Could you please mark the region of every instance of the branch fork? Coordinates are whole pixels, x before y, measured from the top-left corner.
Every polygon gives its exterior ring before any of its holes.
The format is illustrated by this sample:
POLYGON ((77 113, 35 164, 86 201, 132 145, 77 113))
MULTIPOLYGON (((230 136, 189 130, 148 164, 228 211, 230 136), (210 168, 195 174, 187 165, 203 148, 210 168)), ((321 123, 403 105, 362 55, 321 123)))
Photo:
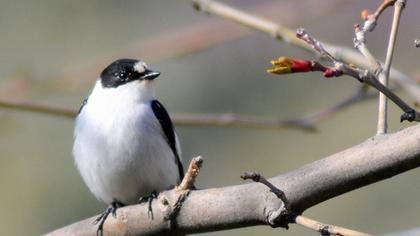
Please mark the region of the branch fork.
MULTIPOLYGON (((410 122, 416 121, 420 123, 420 114, 414 109, 400 98, 387 87, 379 81, 375 72, 379 71, 372 72, 368 69, 362 69, 350 64, 347 64, 337 59, 325 49, 322 43, 307 33, 302 27, 297 30, 296 36, 308 44, 319 53, 329 59, 333 66, 329 67, 324 66, 320 63, 315 61, 306 61, 307 69, 294 70, 295 64, 285 63, 280 63, 284 61, 305 61, 300 59, 289 59, 280 58, 277 60, 272 61, 274 68, 268 70, 269 73, 279 74, 312 71, 319 71, 324 72, 324 77, 337 77, 343 75, 348 75, 356 79, 360 82, 365 83, 373 87, 382 93, 391 100, 404 111, 400 119, 401 122, 406 120, 410 122), (291 67, 289 71, 285 70, 278 70, 278 66, 283 67, 287 66, 291 67)), ((303 62, 299 64, 304 64, 303 62)))
POLYGON ((279 226, 287 229, 289 228, 288 223, 294 223, 316 231, 323 235, 331 235, 354 236, 369 236, 369 234, 364 233, 333 225, 325 224, 301 215, 294 214, 288 210, 287 205, 288 202, 283 191, 278 188, 260 174, 252 171, 249 171, 240 176, 244 180, 250 179, 255 182, 260 183, 268 187, 270 191, 278 198, 282 201, 281 207, 276 211, 272 211, 268 213, 268 222, 270 226, 274 227, 279 226))
POLYGON ((251 179, 255 182, 261 183, 269 188, 270 192, 274 194, 281 202, 280 207, 276 210, 269 210, 265 212, 266 218, 266 222, 272 227, 282 227, 287 229, 289 228, 288 224, 290 223, 291 216, 291 212, 287 208, 288 202, 284 192, 275 186, 262 176, 258 173, 251 171, 247 172, 244 172, 244 174, 240 176, 243 180, 251 179))
MULTIPOLYGON (((354 42, 355 46, 365 57, 369 61, 371 70, 378 72, 377 77, 382 84, 386 87, 388 86, 389 75, 393 56, 398 28, 402 10, 405 6, 407 0, 384 0, 383 2, 373 14, 370 14, 368 10, 362 11, 362 18, 365 20, 363 26, 355 25, 355 37, 354 42), (383 67, 381 65, 370 52, 365 44, 366 38, 366 33, 373 31, 377 23, 379 17, 384 10, 391 6, 395 6, 391 30, 389 38, 385 63, 383 67)), ((387 119, 388 113, 387 98, 384 93, 380 93, 379 98, 378 125, 377 123, 377 134, 387 133, 387 119)), ((407 112, 401 116, 401 120, 408 120, 412 119, 412 115, 407 112)))

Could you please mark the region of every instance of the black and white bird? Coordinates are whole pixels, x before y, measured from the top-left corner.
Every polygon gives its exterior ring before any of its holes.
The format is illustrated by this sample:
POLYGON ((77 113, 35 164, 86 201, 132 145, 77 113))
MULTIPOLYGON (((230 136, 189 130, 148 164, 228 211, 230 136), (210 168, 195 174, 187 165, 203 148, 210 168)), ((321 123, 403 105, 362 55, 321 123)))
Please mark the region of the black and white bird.
POLYGON ((161 73, 151 70, 142 60, 128 59, 118 59, 103 70, 90 95, 83 103, 76 120, 74 135, 73 153, 76 165, 83 179, 90 190, 97 198, 111 206, 96 220, 99 224, 98 231, 102 232, 104 222, 110 213, 115 214, 116 209, 121 206, 138 203, 139 199, 149 196, 154 192, 159 192, 170 188, 178 184, 184 175, 180 154, 180 146, 170 118, 167 112, 160 102, 155 99, 154 79, 158 77, 161 73))

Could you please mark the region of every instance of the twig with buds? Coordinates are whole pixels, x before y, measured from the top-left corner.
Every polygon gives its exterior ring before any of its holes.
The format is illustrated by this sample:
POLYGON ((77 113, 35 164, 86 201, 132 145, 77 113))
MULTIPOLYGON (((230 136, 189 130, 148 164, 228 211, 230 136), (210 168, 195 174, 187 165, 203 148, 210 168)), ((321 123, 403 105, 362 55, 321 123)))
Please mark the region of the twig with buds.
MULTIPOLYGON (((355 32, 354 45, 367 59, 371 65, 369 69, 374 73, 378 74, 379 80, 386 87, 388 86, 389 76, 395 44, 400 19, 402 10, 406 4, 406 0, 385 0, 372 15, 367 9, 363 10, 361 14, 364 21, 363 27, 357 24, 355 26, 355 32), (387 8, 394 5, 395 7, 394 14, 388 45, 385 63, 383 67, 381 65, 369 51, 366 45, 366 33, 373 31, 382 12, 387 8)), ((388 117, 387 96, 380 92, 379 98, 378 121, 377 130, 377 134, 382 134, 387 132, 387 115, 388 117)))
POLYGON ((372 54, 367 47, 366 42, 366 33, 371 32, 375 29, 379 17, 385 9, 393 5, 396 0, 384 0, 383 2, 377 9, 374 13, 370 13, 366 8, 361 12, 361 16, 364 21, 363 25, 355 24, 355 30, 354 47, 360 51, 365 57, 368 61, 373 71, 378 71, 382 69, 380 64, 372 54))
POLYGON ((309 44, 315 50, 322 55, 327 57, 334 66, 329 67, 325 66, 318 62, 298 59, 287 58, 283 57, 271 62, 275 67, 268 70, 269 73, 280 74, 300 72, 317 71, 323 72, 325 77, 338 77, 344 75, 348 75, 363 83, 365 83, 375 88, 384 94, 405 112, 401 117, 400 122, 406 120, 411 122, 414 121, 420 122, 420 114, 414 109, 406 103, 388 88, 378 81, 377 75, 371 72, 367 69, 362 69, 350 64, 346 64, 333 56, 323 47, 322 43, 311 36, 302 28, 297 30, 297 37, 309 44))

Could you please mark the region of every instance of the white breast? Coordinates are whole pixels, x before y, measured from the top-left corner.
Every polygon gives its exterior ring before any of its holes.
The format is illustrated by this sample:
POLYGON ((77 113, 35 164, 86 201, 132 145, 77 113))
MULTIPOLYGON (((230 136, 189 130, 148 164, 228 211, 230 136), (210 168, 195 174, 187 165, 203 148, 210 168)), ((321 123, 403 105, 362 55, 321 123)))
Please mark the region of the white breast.
POLYGON ((149 195, 153 191, 161 191, 174 185, 178 182, 179 176, 174 155, 167 142, 159 122, 155 117, 149 103, 153 98, 153 88, 148 87, 147 81, 141 82, 137 81, 115 88, 109 88, 103 89, 99 81, 98 81, 87 103, 76 120, 74 145, 73 152, 76 164, 85 182, 94 195, 108 204, 115 200, 128 204, 135 203, 140 197, 149 195))

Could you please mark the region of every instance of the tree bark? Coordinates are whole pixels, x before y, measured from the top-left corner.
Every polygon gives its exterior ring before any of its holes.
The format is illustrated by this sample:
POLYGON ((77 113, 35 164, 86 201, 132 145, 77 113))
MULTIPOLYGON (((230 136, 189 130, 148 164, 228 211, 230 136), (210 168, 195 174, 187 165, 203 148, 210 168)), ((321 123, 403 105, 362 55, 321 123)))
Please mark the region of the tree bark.
MULTIPOLYGON (((135 205, 122 208, 117 210, 117 218, 109 217, 106 222, 104 229, 105 235, 166 235, 171 232, 186 233, 196 233, 213 231, 265 224, 274 227, 287 224, 289 219, 284 214, 284 203, 268 190, 267 186, 257 183, 250 183, 241 185, 192 191, 183 204, 182 208, 174 219, 170 220, 166 219, 176 198, 176 192, 172 190, 161 193, 158 198, 152 202, 153 217, 148 215, 148 205, 135 205)), ((353 190, 407 171, 420 166, 420 124, 392 134, 382 135, 373 137, 358 145, 301 167, 297 169, 268 180, 284 192, 287 199, 286 205, 288 215, 300 214, 305 210, 324 201, 353 190)), ((47 235, 96 235, 96 226, 92 225, 94 217, 61 228, 47 235)))

